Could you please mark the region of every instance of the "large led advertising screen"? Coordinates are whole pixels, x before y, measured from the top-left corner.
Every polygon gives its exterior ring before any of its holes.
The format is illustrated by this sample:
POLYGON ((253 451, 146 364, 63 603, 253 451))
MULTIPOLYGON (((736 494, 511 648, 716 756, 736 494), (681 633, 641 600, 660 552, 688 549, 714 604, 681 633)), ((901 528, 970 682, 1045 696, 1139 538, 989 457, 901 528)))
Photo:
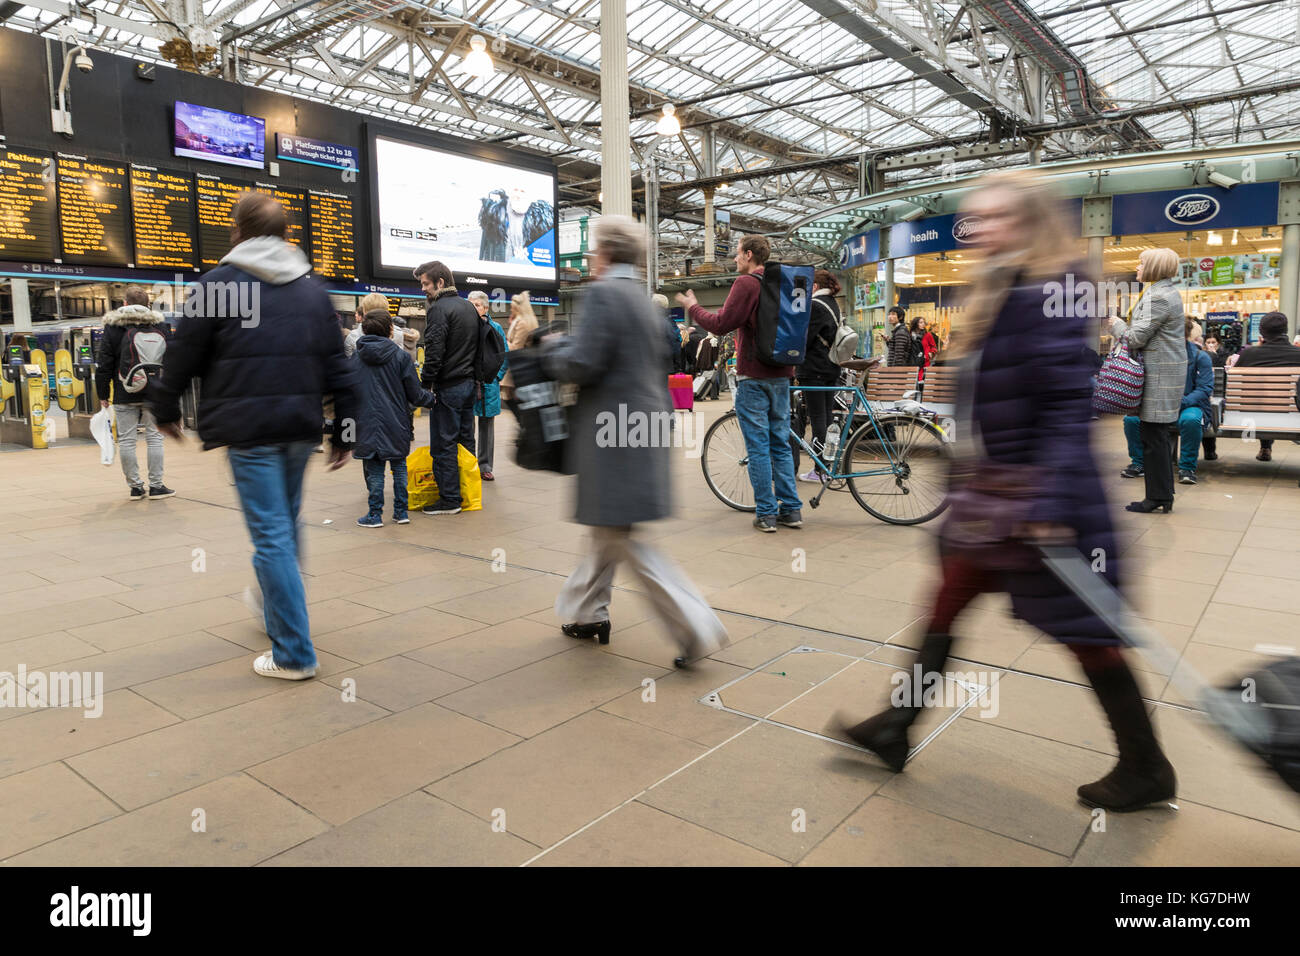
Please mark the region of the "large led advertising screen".
POLYGON ((259 169, 265 166, 265 120, 261 118, 183 102, 175 101, 173 153, 179 156, 259 169))
POLYGON ((371 130, 373 254, 377 274, 409 279, 413 268, 432 259, 442 261, 461 279, 472 285, 495 280, 532 288, 557 284, 555 195, 556 179, 554 167, 540 162, 535 168, 525 164, 528 160, 488 159, 442 149, 371 130))

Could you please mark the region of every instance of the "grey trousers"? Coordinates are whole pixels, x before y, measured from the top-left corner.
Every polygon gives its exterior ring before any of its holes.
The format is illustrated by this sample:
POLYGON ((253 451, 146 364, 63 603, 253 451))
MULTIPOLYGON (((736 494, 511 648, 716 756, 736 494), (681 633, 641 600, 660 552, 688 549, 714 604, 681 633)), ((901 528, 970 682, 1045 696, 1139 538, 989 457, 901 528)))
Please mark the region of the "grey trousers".
POLYGON ((477 455, 480 471, 493 472, 494 435, 494 417, 479 417, 477 428, 477 455))
POLYGON ((136 451, 138 432, 143 426, 147 448, 147 459, 149 487, 160 487, 163 482, 164 450, 164 437, 158 429, 152 411, 143 405, 115 404, 113 408, 116 423, 118 452, 123 473, 131 488, 143 487, 140 477, 136 451))
POLYGON ((612 583, 618 564, 627 562, 642 584, 655 609, 687 656, 692 659, 718 651, 729 642, 725 627, 704 598, 673 562, 655 548, 633 537, 631 527, 594 526, 591 530, 592 548, 566 582, 555 601, 555 612, 563 623, 598 623, 608 620, 612 583))

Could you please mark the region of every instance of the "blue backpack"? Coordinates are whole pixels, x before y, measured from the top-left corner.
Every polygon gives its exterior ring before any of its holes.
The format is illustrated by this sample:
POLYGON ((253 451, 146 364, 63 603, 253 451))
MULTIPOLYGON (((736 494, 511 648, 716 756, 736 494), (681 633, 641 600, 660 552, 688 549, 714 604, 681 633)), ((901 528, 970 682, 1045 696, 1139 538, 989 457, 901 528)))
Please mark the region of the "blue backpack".
POLYGON ((755 339, 756 357, 763 364, 775 367, 796 366, 804 361, 812 301, 814 267, 770 262, 765 263, 755 324, 755 339))

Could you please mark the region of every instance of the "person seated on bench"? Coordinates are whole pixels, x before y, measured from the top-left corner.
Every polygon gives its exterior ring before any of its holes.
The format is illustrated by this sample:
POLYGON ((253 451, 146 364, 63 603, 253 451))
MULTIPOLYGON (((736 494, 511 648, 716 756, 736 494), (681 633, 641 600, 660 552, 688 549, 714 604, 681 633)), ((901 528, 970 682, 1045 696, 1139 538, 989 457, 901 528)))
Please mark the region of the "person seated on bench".
MULTIPOLYGON (((1282 312, 1269 312, 1260 319, 1261 344, 1245 349, 1237 356, 1228 359, 1227 367, 1291 367, 1300 366, 1300 348, 1288 342, 1288 319, 1282 312)), ((1258 461, 1271 461, 1273 439, 1259 439, 1260 449, 1256 457, 1258 461)))
MULTIPOLYGON (((1187 376, 1177 426, 1179 433, 1178 479, 1181 484, 1197 484, 1196 471, 1198 452, 1206 422, 1211 420, 1210 398, 1213 391, 1214 380, 1212 360, 1192 339, 1199 327, 1189 318, 1185 320, 1186 326, 1187 376)), ((1120 473, 1124 477, 1139 477, 1144 474, 1142 445, 1137 415, 1129 415, 1124 418, 1123 425, 1131 461, 1130 466, 1120 473)))

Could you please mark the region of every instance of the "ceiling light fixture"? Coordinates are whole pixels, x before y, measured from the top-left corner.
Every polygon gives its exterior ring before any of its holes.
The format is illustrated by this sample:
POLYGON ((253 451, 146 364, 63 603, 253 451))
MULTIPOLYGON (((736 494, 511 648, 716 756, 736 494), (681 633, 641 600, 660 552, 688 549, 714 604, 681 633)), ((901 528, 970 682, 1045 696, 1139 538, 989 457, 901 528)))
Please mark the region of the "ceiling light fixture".
POLYGON ((1215 246, 1219 246, 1223 244, 1223 239, 1221 234, 1212 231, 1208 232, 1205 240, 1207 245, 1215 246))
POLYGON ((483 79, 492 75, 495 71, 495 67, 491 57, 486 51, 487 42, 482 35, 474 35, 470 40, 471 52, 464 57, 463 66, 464 72, 476 78, 483 79))
POLYGON ((675 115, 675 107, 670 102, 663 105, 662 115, 656 125, 656 132, 662 136, 675 136, 681 133, 681 123, 675 115))

